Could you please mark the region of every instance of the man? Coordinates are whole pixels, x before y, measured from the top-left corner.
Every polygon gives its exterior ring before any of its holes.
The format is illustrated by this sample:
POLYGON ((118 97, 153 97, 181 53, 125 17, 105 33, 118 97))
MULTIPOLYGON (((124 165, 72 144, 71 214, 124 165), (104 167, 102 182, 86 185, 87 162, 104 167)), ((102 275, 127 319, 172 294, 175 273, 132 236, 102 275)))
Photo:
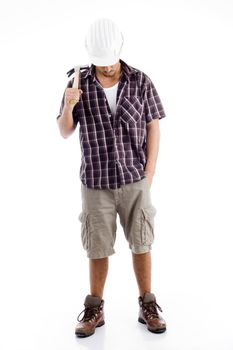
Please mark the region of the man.
POLYGON ((65 138, 72 134, 79 122, 80 127, 79 132, 82 156, 80 172, 82 199, 82 211, 79 218, 82 223, 81 230, 82 242, 89 258, 90 278, 90 293, 84 301, 85 308, 79 316, 75 332, 78 337, 84 337, 92 335, 96 328, 104 325, 104 306, 103 293, 108 270, 108 256, 115 254, 114 247, 116 231, 116 216, 118 212, 123 230, 132 252, 133 266, 139 290, 139 316, 138 321, 146 325, 151 332, 161 333, 166 330, 165 322, 158 312, 161 310, 151 289, 151 256, 150 252, 154 237, 154 217, 156 210, 151 202, 150 189, 154 175, 159 146, 159 119, 166 117, 161 102, 151 79, 144 73, 128 65, 119 57, 123 43, 123 37, 115 23, 107 19, 99 19, 92 24, 86 38, 86 47, 92 63, 90 68, 81 73, 81 89, 73 88, 70 80, 64 94, 58 118, 58 123, 61 134, 65 138))

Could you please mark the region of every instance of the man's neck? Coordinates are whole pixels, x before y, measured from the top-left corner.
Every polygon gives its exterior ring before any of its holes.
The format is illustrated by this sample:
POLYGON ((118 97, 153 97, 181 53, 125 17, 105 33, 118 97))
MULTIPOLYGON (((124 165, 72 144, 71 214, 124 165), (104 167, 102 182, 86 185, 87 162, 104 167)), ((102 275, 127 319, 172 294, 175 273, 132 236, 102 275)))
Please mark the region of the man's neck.
POLYGON ((114 86, 120 80, 122 71, 121 67, 121 63, 119 66, 119 69, 114 76, 110 77, 106 77, 98 73, 98 71, 95 71, 95 74, 98 81, 99 81, 103 88, 106 88, 114 86))

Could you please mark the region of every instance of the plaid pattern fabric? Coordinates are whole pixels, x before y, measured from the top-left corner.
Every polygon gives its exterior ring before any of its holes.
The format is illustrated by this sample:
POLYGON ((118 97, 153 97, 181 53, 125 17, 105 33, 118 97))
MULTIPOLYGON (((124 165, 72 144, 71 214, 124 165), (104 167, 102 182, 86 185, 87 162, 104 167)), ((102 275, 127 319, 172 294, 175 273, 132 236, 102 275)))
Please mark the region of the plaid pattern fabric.
MULTIPOLYGON (((146 124, 153 119, 161 118, 165 117, 164 110, 157 92, 151 80, 145 73, 126 64, 124 61, 120 60, 122 72, 117 91, 117 107, 115 115, 112 115, 104 90, 96 78, 94 65, 81 73, 81 88, 83 92, 79 101, 75 106, 73 110, 73 118, 75 124, 79 123, 79 133, 81 149, 81 157, 80 178, 83 184, 90 188, 118 188, 122 185, 140 180, 145 177, 144 169, 146 162, 146 124)), ((62 112, 64 104, 64 94, 61 104, 59 117, 62 112)), ((73 79, 68 82, 67 87, 72 87, 73 79)))

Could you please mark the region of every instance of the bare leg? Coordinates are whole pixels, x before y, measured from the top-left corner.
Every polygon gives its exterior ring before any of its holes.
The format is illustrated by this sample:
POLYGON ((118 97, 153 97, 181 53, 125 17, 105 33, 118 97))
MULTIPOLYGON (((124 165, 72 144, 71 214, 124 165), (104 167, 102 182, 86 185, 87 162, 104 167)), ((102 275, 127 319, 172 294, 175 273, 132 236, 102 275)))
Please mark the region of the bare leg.
POLYGON ((101 298, 103 297, 103 292, 106 279, 108 271, 108 258, 106 257, 107 258, 95 259, 89 259, 89 263, 90 281, 90 287, 91 295, 93 296, 97 296, 101 298))
POLYGON ((132 254, 133 260, 133 265, 136 278, 139 290, 140 296, 143 297, 143 295, 147 292, 151 292, 151 254, 149 251, 148 253, 138 254, 132 254))

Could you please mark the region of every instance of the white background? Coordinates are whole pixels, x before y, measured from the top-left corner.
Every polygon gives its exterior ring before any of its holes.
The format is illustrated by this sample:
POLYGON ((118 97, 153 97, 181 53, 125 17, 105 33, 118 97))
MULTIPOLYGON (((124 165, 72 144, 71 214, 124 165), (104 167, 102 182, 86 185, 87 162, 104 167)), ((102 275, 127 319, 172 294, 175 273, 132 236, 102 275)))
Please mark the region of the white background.
POLYGON ((1 228, 0 260, 1 276, 0 319, 0 348, 6 350, 25 350, 114 349, 233 350, 232 255, 232 201, 233 195, 232 142, 233 40, 233 4, 231 0, 90 1, 44 1, 21 0, 2 3, 0 11, 1 63, 0 67, 1 101, 0 145, 1 155, 1 228), (95 336, 85 339, 75 339, 74 332, 77 314, 82 311, 84 297, 89 292, 88 279, 88 260, 81 246, 79 214, 81 207, 79 169, 80 157, 78 130, 66 141, 60 136, 56 121, 63 92, 67 82, 66 72, 75 65, 90 63, 84 47, 85 32, 92 21, 101 16, 110 17, 119 24, 125 40, 121 58, 150 76, 156 87, 164 105, 167 117, 161 120, 161 141, 156 173, 151 190, 154 205, 157 209, 155 243, 153 247, 153 289, 168 325, 166 334, 158 335, 147 332, 144 326, 137 323, 138 293, 132 269, 130 252, 118 220, 116 254, 110 258, 110 269, 105 291, 106 325, 97 331, 95 336))

